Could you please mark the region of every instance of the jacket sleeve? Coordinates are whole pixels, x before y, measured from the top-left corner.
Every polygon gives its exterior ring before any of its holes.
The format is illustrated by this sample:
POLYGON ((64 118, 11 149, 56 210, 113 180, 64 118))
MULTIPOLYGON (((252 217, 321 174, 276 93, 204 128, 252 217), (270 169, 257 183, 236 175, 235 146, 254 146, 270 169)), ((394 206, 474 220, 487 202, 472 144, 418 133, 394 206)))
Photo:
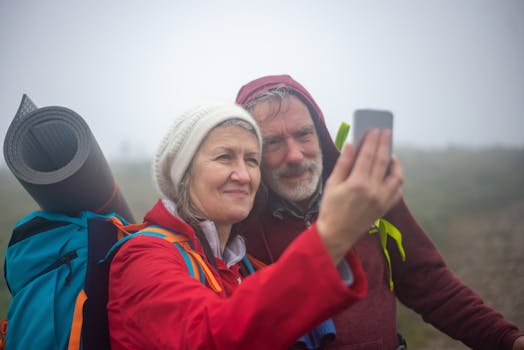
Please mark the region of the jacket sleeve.
POLYGON ((170 243, 154 237, 137 237, 126 243, 116 255, 110 269, 109 297, 108 310, 112 348, 213 349, 287 349, 302 335, 319 323, 363 297, 367 290, 365 275, 356 256, 349 253, 349 263, 354 275, 354 283, 348 288, 342 281, 335 266, 328 255, 313 225, 295 240, 277 262, 247 277, 229 297, 222 296, 190 277, 182 257, 170 243))
POLYGON ((385 217, 399 229, 403 236, 403 243, 406 254, 406 261, 402 262, 394 243, 387 248, 392 254, 393 276, 396 295, 401 302, 421 315, 424 320, 451 337, 461 341, 473 349, 511 349, 514 341, 521 333, 516 326, 506 321, 500 313, 486 305, 478 294, 460 281, 446 265, 441 255, 433 243, 411 214, 403 200, 385 217))

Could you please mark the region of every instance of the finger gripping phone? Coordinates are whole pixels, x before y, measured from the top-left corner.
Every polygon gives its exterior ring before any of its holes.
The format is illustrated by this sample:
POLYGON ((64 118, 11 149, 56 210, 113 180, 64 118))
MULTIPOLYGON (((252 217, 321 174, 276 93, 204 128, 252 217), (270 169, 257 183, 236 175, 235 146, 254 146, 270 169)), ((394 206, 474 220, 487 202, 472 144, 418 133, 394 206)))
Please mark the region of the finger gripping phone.
MULTIPOLYGON (((353 123, 352 127, 353 131, 353 144, 355 145, 357 153, 359 152, 361 144, 367 132, 371 129, 377 128, 378 129, 393 129, 393 116, 392 112, 386 110, 364 109, 358 109, 354 112, 353 119, 353 123)), ((392 141, 391 141, 389 154, 391 159, 392 147, 392 141)))

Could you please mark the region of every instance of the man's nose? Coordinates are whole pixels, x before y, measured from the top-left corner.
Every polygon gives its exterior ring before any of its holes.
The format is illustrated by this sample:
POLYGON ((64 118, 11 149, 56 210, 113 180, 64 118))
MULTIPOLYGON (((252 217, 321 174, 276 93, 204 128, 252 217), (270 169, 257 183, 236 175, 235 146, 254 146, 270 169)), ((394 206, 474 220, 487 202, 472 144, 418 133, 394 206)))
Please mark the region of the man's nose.
POLYGON ((294 140, 293 139, 289 139, 288 141, 287 139, 287 148, 286 161, 292 163, 296 163, 301 162, 304 158, 304 156, 302 148, 300 144, 294 140))

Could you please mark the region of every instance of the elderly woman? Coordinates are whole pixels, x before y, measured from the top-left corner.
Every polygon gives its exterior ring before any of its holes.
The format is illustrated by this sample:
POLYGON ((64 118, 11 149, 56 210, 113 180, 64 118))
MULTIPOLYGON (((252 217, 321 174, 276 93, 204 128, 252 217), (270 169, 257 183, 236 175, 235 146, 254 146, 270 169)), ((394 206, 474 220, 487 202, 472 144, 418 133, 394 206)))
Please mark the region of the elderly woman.
POLYGON ((177 119, 161 143, 154 161, 154 179, 162 197, 145 217, 146 224, 171 230, 187 237, 218 285, 210 286, 191 277, 182 253, 171 243, 158 237, 142 235, 129 240, 116 254, 111 265, 108 311, 112 349, 287 349, 302 335, 321 322, 360 299, 366 292, 367 284, 360 263, 350 248, 363 232, 399 199, 402 177, 398 163, 394 160, 391 171, 387 173, 389 133, 374 131, 368 136, 357 160, 351 145, 345 148, 326 187, 318 221, 297 238, 277 262, 246 277, 241 273, 240 263, 246 254, 243 237, 231 233, 233 226, 246 218, 251 211, 260 181, 260 168, 262 140, 257 124, 246 111, 235 105, 215 106, 201 106, 187 112, 177 119), (335 266, 344 259, 348 264, 350 278, 343 279, 335 266))

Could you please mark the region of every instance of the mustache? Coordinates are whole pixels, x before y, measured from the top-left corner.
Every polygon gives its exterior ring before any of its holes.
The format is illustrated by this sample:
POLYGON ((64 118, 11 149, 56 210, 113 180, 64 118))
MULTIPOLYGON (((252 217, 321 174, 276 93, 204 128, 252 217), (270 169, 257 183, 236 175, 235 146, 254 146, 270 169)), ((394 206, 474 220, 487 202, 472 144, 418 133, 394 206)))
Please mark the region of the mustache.
POLYGON ((308 159, 301 163, 295 164, 284 164, 281 168, 277 169, 275 173, 278 177, 285 176, 296 176, 308 171, 314 172, 318 165, 316 159, 308 159))

